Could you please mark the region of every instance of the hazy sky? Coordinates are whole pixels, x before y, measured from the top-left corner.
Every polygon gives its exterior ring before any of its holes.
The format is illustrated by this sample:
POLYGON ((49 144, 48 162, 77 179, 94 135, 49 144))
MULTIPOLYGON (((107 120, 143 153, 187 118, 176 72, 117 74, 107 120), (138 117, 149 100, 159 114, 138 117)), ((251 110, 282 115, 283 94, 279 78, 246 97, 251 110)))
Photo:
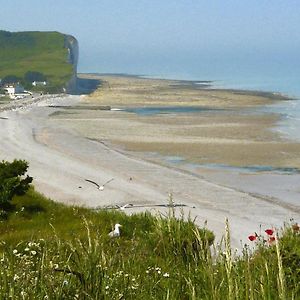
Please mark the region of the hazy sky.
POLYGON ((80 59, 79 70, 85 72, 91 71, 100 72, 162 73, 169 74, 179 72, 188 74, 195 61, 201 67, 201 61, 209 62, 211 68, 226 67, 226 61, 237 62, 230 65, 232 71, 239 66, 240 62, 248 60, 249 69, 255 59, 256 64, 268 64, 274 66, 282 64, 283 57, 298 58, 300 51, 300 0, 210 0, 126 0, 12 0, 1 0, 0 19, 1 29, 10 31, 41 30, 58 31, 74 35, 78 39, 80 46, 80 59))

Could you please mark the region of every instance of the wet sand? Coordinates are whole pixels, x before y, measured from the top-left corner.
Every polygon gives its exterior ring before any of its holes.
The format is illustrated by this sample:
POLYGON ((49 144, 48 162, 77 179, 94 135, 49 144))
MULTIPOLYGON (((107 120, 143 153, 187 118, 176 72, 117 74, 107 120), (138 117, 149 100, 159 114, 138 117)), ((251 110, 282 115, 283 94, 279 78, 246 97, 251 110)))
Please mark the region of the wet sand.
POLYGON ((116 76, 95 76, 102 82, 101 88, 85 99, 86 105, 100 105, 115 108, 153 106, 187 106, 202 107, 211 110, 198 113, 175 113, 151 115, 140 115, 118 111, 108 113, 104 111, 84 110, 73 111, 74 114, 54 116, 55 121, 71 127, 82 135, 92 139, 107 140, 116 145, 120 145, 126 150, 142 152, 157 152, 164 155, 180 156, 197 163, 204 164, 221 164, 238 166, 261 165, 280 167, 300 167, 300 144, 286 139, 272 129, 279 120, 279 116, 275 114, 267 114, 259 112, 260 107, 279 101, 287 101, 286 97, 270 93, 203 89, 192 82, 145 79, 136 77, 116 76))

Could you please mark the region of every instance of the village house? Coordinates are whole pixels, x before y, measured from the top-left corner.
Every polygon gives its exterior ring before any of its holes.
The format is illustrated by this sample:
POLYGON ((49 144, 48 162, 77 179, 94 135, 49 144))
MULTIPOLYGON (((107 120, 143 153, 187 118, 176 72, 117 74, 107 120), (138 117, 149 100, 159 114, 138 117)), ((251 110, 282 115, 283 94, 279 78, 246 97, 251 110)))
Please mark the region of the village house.
POLYGON ((28 92, 25 91, 23 86, 19 83, 16 83, 12 84, 6 84, 4 87, 4 89, 10 98, 13 99, 22 98, 28 95, 28 92))
POLYGON ((21 84, 17 83, 15 84, 6 84, 4 87, 4 88, 7 92, 9 95, 13 95, 21 93, 24 93, 24 88, 21 84))
POLYGON ((45 81, 33 81, 32 84, 32 86, 46 86, 47 84, 47 82, 45 81))

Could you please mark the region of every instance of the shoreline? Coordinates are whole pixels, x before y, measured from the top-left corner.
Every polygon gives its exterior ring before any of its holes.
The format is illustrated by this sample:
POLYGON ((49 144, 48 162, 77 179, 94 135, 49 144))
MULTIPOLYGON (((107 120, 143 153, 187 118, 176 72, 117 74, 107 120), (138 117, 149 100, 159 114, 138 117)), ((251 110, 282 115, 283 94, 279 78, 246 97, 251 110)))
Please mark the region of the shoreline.
POLYGON ((189 86, 203 90, 217 91, 221 91, 230 92, 243 95, 248 95, 261 96, 275 100, 279 100, 280 101, 284 100, 288 101, 292 100, 296 100, 295 96, 291 96, 285 93, 270 91, 266 91, 262 89, 251 89, 235 88, 228 86, 217 87, 214 83, 217 80, 199 80, 179 79, 163 78, 147 75, 130 74, 122 73, 78 73, 78 77, 82 79, 100 79, 100 83, 102 78, 126 78, 146 80, 161 81, 172 82, 180 86, 180 82, 184 85, 189 86), (201 83, 209 85, 207 86, 202 86, 201 83), (196 85, 200 82, 200 86, 196 85))
MULTIPOLYGON (((135 207, 125 211, 129 213, 146 211, 145 209, 155 212, 167 213, 167 208, 160 206, 168 204, 168 194, 172 193, 175 203, 185 205, 181 207, 186 216, 191 215, 201 227, 208 220, 207 227, 215 232, 218 241, 223 236, 225 217, 230 219, 233 246, 240 247, 240 239, 245 244, 249 233, 259 230, 259 226, 282 226, 284 222, 291 218, 298 219, 300 214, 292 208, 293 203, 284 203, 263 195, 257 195, 252 191, 243 190, 236 186, 231 186, 221 180, 229 178, 225 172, 218 174, 202 170, 192 173, 188 170, 162 165, 158 162, 145 160, 144 152, 129 151, 113 139, 109 138, 108 133, 124 138, 124 130, 133 127, 134 133, 142 123, 148 128, 153 121, 161 129, 161 118, 150 119, 137 118, 131 114, 115 111, 105 111, 90 109, 91 102, 89 97, 71 96, 48 98, 25 108, 3 112, 0 116, 8 119, 1 119, 0 136, 2 141, 0 148, 2 159, 23 158, 30 162, 29 173, 33 177, 37 190, 49 197, 67 204, 84 205, 90 207, 105 207, 111 205, 133 203, 135 207), (111 178, 115 178, 102 193, 84 180, 89 179, 102 183, 111 178), (63 110, 62 105, 81 107, 83 105, 87 109, 63 110), (104 136, 90 137, 91 132, 97 135, 101 132, 104 136)), ((180 126, 184 125, 183 120, 173 115, 171 119, 164 123, 165 127, 172 129, 180 120, 180 126)), ((224 117, 215 116, 215 125, 224 125, 224 117)), ((273 124, 273 120, 261 120, 261 125, 273 124)), ((166 137, 160 131, 156 132, 163 141, 166 137)), ((196 121, 184 115, 185 122, 196 121)), ((205 121, 211 121, 211 116, 203 116, 205 121)), ((220 146, 224 145, 224 140, 220 139, 220 146)), ((202 123, 201 130, 208 125, 202 123)), ((240 124, 242 117, 235 120, 240 124)), ((177 210, 178 217, 182 211, 177 210)), ((233 176, 241 176, 234 172, 233 176)))

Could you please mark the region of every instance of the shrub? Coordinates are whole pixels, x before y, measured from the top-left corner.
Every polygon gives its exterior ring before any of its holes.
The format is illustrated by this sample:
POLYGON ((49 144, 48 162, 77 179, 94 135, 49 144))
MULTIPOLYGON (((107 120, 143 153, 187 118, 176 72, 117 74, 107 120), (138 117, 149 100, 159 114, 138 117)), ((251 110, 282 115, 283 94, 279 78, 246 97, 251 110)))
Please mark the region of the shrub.
POLYGON ((12 163, 5 161, 0 162, 0 207, 4 210, 8 210, 11 206, 11 202, 12 198, 16 195, 22 195, 28 190, 33 179, 28 174, 25 178, 25 174, 28 168, 28 163, 23 160, 14 160, 12 163))
POLYGON ((34 71, 29 71, 25 73, 24 78, 26 82, 32 83, 34 81, 40 81, 38 82, 46 81, 46 78, 44 74, 40 72, 34 71))
POLYGON ((1 83, 2 85, 16 83, 22 81, 22 78, 18 77, 14 75, 8 75, 4 77, 3 77, 1 81, 1 83))

